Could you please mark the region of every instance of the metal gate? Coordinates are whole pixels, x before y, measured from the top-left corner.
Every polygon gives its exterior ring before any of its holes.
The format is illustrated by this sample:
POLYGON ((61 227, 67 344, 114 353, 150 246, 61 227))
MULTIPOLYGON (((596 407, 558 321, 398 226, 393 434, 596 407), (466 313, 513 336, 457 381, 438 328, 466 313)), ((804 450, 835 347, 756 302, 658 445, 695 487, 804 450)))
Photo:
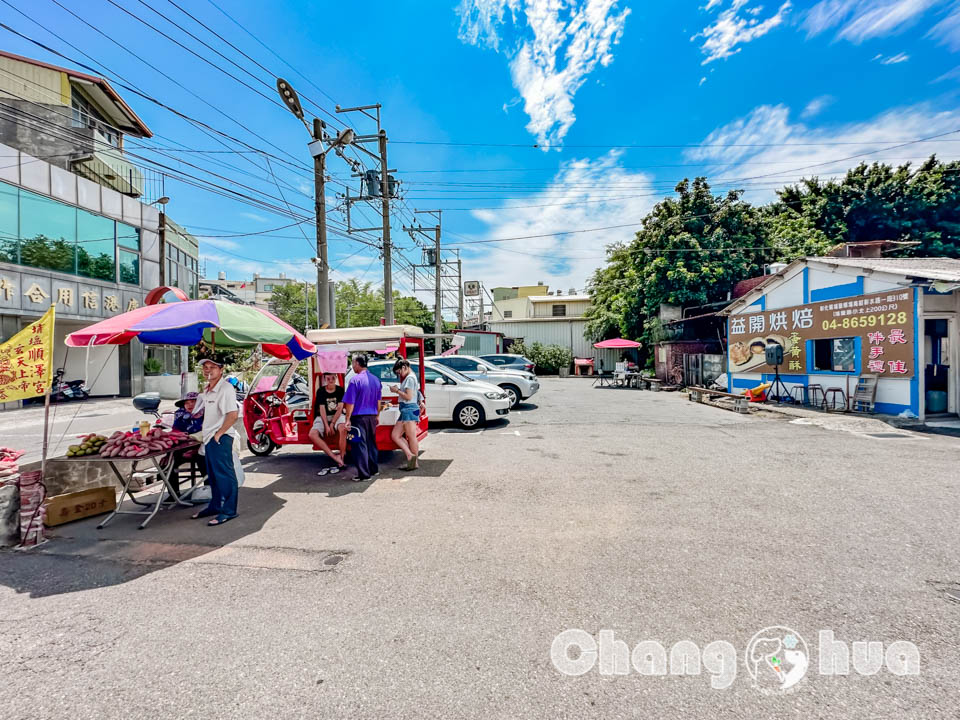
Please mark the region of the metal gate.
POLYGON ((721 375, 725 372, 725 356, 721 354, 690 353, 683 356, 684 384, 688 386, 708 386, 721 375))

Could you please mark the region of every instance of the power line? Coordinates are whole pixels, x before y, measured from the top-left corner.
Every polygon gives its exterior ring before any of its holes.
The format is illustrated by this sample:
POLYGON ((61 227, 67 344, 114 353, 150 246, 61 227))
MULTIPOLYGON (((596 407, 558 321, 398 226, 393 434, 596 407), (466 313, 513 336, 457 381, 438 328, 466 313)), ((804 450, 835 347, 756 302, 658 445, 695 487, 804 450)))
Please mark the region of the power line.
MULTIPOLYGON (((274 78, 278 77, 276 74, 200 20, 195 16, 172 0, 167 0, 167 2, 177 8, 182 13, 222 41, 266 73, 269 77, 274 78)), ((339 125, 343 125, 342 121, 334 114, 328 111, 300 91, 299 96, 326 115, 339 125)), ((240 25, 241 29, 249 34, 256 40, 257 38, 240 25)), ((227 17, 236 23, 228 14, 227 17)), ((214 6, 223 13, 220 8, 215 5, 214 6)), ((143 0, 137 0, 144 4, 143 0)), ((333 100, 327 96, 333 102, 333 100)))
MULTIPOLYGON (((558 150, 577 149, 665 149, 740 148, 791 147, 809 147, 863 145, 862 141, 835 141, 784 143, 726 143, 672 144, 613 144, 609 145, 591 144, 573 144, 555 145, 532 143, 449 142, 439 141, 404 140, 390 140, 398 144, 473 147, 517 148, 528 149, 554 149, 558 150)), ((896 143, 907 143, 916 141, 891 140, 883 142, 896 143)))

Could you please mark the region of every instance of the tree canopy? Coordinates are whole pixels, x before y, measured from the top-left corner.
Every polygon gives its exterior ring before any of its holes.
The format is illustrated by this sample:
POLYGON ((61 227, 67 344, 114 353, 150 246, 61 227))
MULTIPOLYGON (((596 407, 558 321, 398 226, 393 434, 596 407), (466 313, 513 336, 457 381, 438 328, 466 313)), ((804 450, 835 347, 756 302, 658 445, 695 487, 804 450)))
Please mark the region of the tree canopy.
POLYGON ((762 274, 764 264, 823 254, 842 243, 878 240, 911 241, 919 244, 895 250, 894 255, 960 257, 960 162, 941 163, 933 156, 915 169, 909 164, 896 167, 879 163, 858 165, 840 179, 822 180, 814 177, 778 190, 776 200, 759 207, 744 201, 740 190, 714 195, 705 177, 682 181, 675 189, 675 196, 664 199, 652 209, 631 241, 607 246, 607 264, 595 271, 587 287, 593 302, 588 314, 587 336, 597 341, 618 335, 640 341, 649 349, 657 330, 657 318, 661 304, 695 307, 725 302, 737 281, 762 274))
MULTIPOLYGON (((337 327, 350 327, 378 325, 385 312, 384 296, 382 287, 373 288, 372 283, 351 279, 337 284, 336 301, 337 327)), ((270 304, 275 315, 303 333, 306 319, 310 328, 317 328, 315 284, 307 286, 306 291, 303 284, 291 283, 275 287, 271 296, 270 304)), ((394 314, 396 323, 416 325, 428 332, 433 332, 434 326, 433 314, 424 304, 414 297, 404 296, 394 290, 394 314)))

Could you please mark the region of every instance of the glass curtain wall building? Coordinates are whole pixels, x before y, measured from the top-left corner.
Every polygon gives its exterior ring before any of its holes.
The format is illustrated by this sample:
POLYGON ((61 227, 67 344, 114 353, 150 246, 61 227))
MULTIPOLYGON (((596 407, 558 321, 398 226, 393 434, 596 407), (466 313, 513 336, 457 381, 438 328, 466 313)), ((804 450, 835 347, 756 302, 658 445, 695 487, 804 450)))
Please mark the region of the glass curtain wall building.
POLYGON ((140 229, 135 227, 0 181, 0 262, 63 273, 110 282, 140 286, 140 229))

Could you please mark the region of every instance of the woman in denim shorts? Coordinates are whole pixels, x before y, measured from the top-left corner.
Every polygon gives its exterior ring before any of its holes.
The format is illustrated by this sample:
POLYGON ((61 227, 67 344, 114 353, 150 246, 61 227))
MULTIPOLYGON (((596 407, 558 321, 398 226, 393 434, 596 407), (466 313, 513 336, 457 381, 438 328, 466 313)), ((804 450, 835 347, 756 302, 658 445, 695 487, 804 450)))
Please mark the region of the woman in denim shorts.
POLYGON ((419 450, 417 438, 420 410, 418 399, 418 379, 412 371, 408 361, 402 358, 397 360, 393 368, 395 374, 401 381, 399 386, 391 385, 390 390, 398 394, 400 418, 394 427, 391 436, 393 441, 403 452, 407 460, 407 465, 402 469, 415 470, 418 466, 418 454, 419 450))

